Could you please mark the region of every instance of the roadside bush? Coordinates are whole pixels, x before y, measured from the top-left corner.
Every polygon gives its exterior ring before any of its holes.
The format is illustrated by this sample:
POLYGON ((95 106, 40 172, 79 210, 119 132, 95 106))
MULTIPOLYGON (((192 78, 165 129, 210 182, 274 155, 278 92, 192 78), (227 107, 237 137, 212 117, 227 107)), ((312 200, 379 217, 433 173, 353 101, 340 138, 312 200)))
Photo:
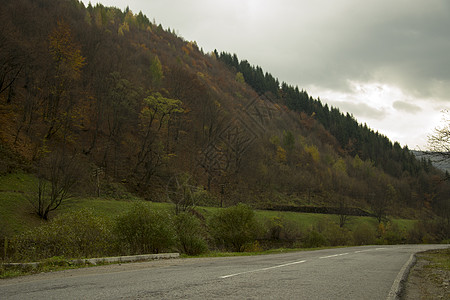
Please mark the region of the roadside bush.
POLYGON ((338 246, 351 245, 355 242, 353 242, 353 237, 349 230, 346 228, 341 228, 339 225, 335 223, 331 223, 322 234, 323 234, 328 243, 328 245, 333 246, 338 246))
POLYGON ((179 251, 186 254, 191 255, 198 255, 204 253, 208 251, 208 247, 204 237, 205 234, 200 220, 195 216, 189 213, 185 212, 177 215, 174 221, 177 238, 177 242, 179 251))
POLYGON ((387 244, 395 245, 396 244, 404 244, 406 241, 406 232, 400 228, 397 224, 389 222, 386 227, 386 231, 382 238, 386 241, 387 244))
POLYGON ((122 253, 127 254, 157 253, 171 249, 175 243, 175 234, 172 223, 172 218, 168 213, 161 211, 152 211, 147 205, 137 202, 130 211, 117 218, 114 231, 118 239, 119 248, 122 253))
POLYGON ((194 192, 193 196, 194 198, 194 202, 196 206, 211 206, 209 207, 217 206, 218 201, 211 193, 207 191, 202 188, 197 188, 194 192))
POLYGON ((104 219, 93 214, 91 210, 85 209, 64 214, 57 217, 46 224, 28 231, 16 237, 12 240, 11 245, 14 251, 14 258, 17 260, 39 260, 56 256, 63 256, 69 258, 76 258, 102 256, 112 252, 112 236, 110 230, 110 224, 104 219))
POLYGON ((325 237, 320 233, 314 230, 310 230, 312 231, 308 232, 303 241, 302 245, 306 248, 315 248, 327 245, 327 241, 325 237))
POLYGON ((266 221, 267 237, 268 239, 286 241, 294 241, 301 237, 302 233, 298 225, 294 222, 287 219, 281 216, 274 216, 266 221))
POLYGON ((235 251, 240 252, 244 251, 245 245, 254 241, 262 231, 262 227, 256 220, 254 212, 249 206, 242 204, 238 204, 238 205, 219 210, 213 214, 209 221, 208 226, 209 230, 217 245, 235 251))
POLYGON ((327 216, 327 217, 320 219, 318 223, 313 228, 324 237, 326 241, 326 245, 334 246, 347 245, 353 244, 353 239, 352 235, 348 229, 344 227, 340 227, 338 223, 337 223, 327 216))
POLYGON ((408 231, 408 243, 439 243, 449 239, 450 237, 450 227, 448 223, 445 219, 441 218, 436 218, 434 219, 424 219, 419 221, 414 224, 413 228, 408 231))
POLYGON ((357 227, 353 232, 353 236, 354 242, 357 245, 368 245, 375 244, 376 239, 376 235, 375 228, 366 223, 363 223, 357 227))
POLYGON ((9 252, 10 248, 8 245, 9 241, 10 240, 12 235, 8 223, 4 222, 3 223, 1 219, 0 221, 0 260, 2 260, 6 261, 9 256, 11 255, 10 250, 9 252))

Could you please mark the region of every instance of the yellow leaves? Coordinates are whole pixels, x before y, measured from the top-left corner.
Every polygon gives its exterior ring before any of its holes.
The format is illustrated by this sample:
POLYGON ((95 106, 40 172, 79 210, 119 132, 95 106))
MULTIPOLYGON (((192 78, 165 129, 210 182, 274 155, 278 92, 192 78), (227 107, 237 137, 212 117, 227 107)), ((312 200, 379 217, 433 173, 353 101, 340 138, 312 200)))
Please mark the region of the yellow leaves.
POLYGON ((280 146, 277 147, 277 152, 276 157, 278 162, 283 163, 287 161, 287 157, 286 150, 285 150, 280 146))
POLYGON ((320 154, 318 148, 314 145, 310 145, 312 146, 305 146, 304 151, 309 154, 315 163, 319 162, 320 158, 320 154))
POLYGON ((345 161, 341 158, 339 158, 333 165, 333 169, 339 173, 346 174, 347 172, 347 167, 345 161))
POLYGON ((67 23, 63 21, 58 21, 57 26, 49 37, 50 45, 50 51, 56 64, 57 70, 58 73, 62 73, 66 76, 72 79, 78 79, 80 75, 82 67, 86 64, 85 59, 81 54, 80 46, 75 43, 72 36, 71 31, 67 23))
POLYGON ((245 80, 243 74, 241 72, 237 72, 235 76, 235 80, 240 83, 245 84, 245 80))
POLYGON ((183 45, 185 46, 181 46, 183 47, 181 48, 183 52, 187 55, 189 55, 190 51, 186 45, 183 45))
POLYGON ((279 146, 280 144, 280 140, 278 136, 276 135, 272 136, 271 136, 269 140, 272 145, 279 146))
POLYGON ((357 169, 361 169, 363 165, 363 161, 360 159, 359 155, 356 155, 353 160, 352 163, 353 168, 357 169))
POLYGON ((158 130, 175 114, 184 112, 184 109, 182 108, 183 102, 177 99, 172 99, 164 97, 160 92, 154 92, 144 99, 144 106, 141 111, 140 116, 142 126, 148 130, 151 128, 154 121, 158 122, 159 126, 158 130))
POLYGON ((129 24, 126 22, 124 22, 119 26, 118 31, 118 35, 123 37, 125 33, 125 32, 129 32, 130 31, 129 24))
POLYGON ((164 75, 163 74, 163 70, 162 65, 158 57, 159 56, 155 56, 150 66, 150 71, 152 79, 152 82, 153 86, 158 87, 161 83, 163 79, 164 75))
POLYGON ((131 25, 131 27, 137 27, 138 25, 138 21, 137 23, 136 17, 131 10, 129 10, 126 15, 124 19, 124 23, 128 24, 126 25, 131 25))
POLYGON ((206 79, 206 77, 204 73, 198 71, 197 74, 198 77, 202 79, 206 79))

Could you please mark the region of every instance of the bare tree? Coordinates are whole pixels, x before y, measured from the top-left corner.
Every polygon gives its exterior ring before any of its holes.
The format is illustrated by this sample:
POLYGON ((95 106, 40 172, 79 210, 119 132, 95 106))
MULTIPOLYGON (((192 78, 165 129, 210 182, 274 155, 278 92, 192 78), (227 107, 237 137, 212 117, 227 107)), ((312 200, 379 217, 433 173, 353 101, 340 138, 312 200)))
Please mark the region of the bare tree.
POLYGON ((169 180, 167 187, 167 196, 169 200, 175 204, 175 208, 177 216, 180 212, 185 212, 194 207, 195 207, 195 198, 194 194, 197 188, 192 181, 192 177, 186 173, 175 175, 169 180))
POLYGON ((29 201, 34 209, 34 212, 41 218, 48 221, 49 213, 59 208, 67 199, 71 198, 71 193, 73 188, 78 181, 80 176, 79 168, 76 161, 75 156, 70 157, 63 152, 55 151, 48 156, 42 159, 38 167, 38 176, 37 193, 30 196, 29 201))
POLYGON ((428 137, 428 143, 429 147, 428 147, 431 152, 435 153, 436 157, 441 161, 450 161, 450 113, 448 110, 444 110, 443 113, 444 114, 443 119, 444 125, 441 127, 436 127, 433 134, 428 137))
POLYGON ((348 223, 350 219, 349 210, 349 205, 348 201, 346 197, 342 195, 337 195, 338 210, 339 220, 339 224, 340 228, 342 228, 348 223))

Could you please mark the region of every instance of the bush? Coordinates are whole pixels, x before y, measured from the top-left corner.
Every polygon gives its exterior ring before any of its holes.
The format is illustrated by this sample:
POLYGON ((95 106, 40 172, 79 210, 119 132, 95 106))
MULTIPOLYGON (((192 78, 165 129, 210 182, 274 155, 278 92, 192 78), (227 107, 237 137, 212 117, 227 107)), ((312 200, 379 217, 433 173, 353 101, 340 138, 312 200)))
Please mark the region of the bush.
POLYGON ((228 249, 239 252, 244 251, 245 245, 254 241, 262 231, 261 227, 257 222, 253 210, 246 205, 241 204, 217 211, 209 220, 209 229, 212 236, 215 240, 218 246, 223 246, 228 249))
POLYGON ((449 224, 445 219, 437 217, 433 219, 424 219, 419 221, 415 223, 413 228, 409 230, 408 235, 408 243, 440 243, 445 241, 449 239, 450 235, 450 228, 449 224))
POLYGON ((14 257, 18 260, 39 260, 56 256, 62 256, 70 258, 92 257, 105 255, 112 252, 112 242, 113 238, 109 229, 110 225, 103 218, 95 216, 91 210, 83 209, 78 211, 64 214, 57 217, 48 223, 39 227, 35 228, 15 237, 12 241, 11 246, 15 252, 14 257))
POLYGON ((325 241, 321 246, 326 245, 334 246, 347 245, 353 244, 353 238, 351 234, 348 229, 342 228, 335 222, 329 217, 324 217, 315 225, 314 229, 324 237, 325 241))
POLYGON ((386 227, 386 231, 383 237, 387 244, 395 245, 396 244, 404 244, 406 241, 406 234, 397 224, 389 222, 387 226, 386 227))
POLYGON ((204 239, 204 234, 201 222, 198 218, 191 214, 184 212, 186 213, 181 213, 175 217, 175 228, 176 232, 179 251, 185 253, 189 255, 198 255, 204 253, 208 251, 208 247, 206 242, 204 239))
POLYGON ((375 244, 376 239, 376 235, 375 230, 373 227, 366 223, 363 223, 357 227, 354 231, 353 234, 353 238, 356 245, 368 245, 375 244))
POLYGON ((318 232, 314 230, 312 230, 309 232, 308 233, 303 241, 303 247, 308 248, 316 248, 321 247, 327 245, 327 240, 323 235, 318 232))
POLYGON ((171 221, 171 216, 165 212, 153 211, 147 206, 138 202, 133 207, 130 211, 117 218, 114 230, 117 236, 119 245, 122 253, 130 254, 157 253, 168 250, 175 244, 175 233, 171 221))
POLYGON ((340 246, 349 245, 353 244, 353 237, 349 230, 345 228, 341 228, 338 224, 334 223, 331 223, 328 228, 322 233, 330 246, 340 246))
POLYGON ((306 236, 303 242, 303 247, 308 248, 315 248, 327 245, 327 241, 326 239, 323 235, 318 232, 314 230, 311 230, 306 236))
POLYGON ((296 240, 302 236, 301 230, 295 222, 288 220, 282 216, 274 216, 267 220, 265 224, 267 229, 267 238, 272 240, 279 241, 289 241, 291 242, 296 240))

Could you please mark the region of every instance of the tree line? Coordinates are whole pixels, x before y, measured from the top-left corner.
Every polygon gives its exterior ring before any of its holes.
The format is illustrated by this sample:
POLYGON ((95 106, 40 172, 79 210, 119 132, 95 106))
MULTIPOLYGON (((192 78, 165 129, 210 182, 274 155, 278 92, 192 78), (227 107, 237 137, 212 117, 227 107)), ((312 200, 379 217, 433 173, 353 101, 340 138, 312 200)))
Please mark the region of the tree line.
POLYGON ((431 167, 431 160, 417 160, 414 155, 406 146, 402 148, 398 142, 393 143, 385 136, 368 128, 366 124, 359 124, 352 114, 340 112, 339 108, 333 107, 329 108, 328 104, 324 104, 318 99, 311 98, 305 90, 299 90, 298 86, 291 86, 284 82, 280 84, 278 80, 269 73, 263 71, 261 67, 257 66, 253 66, 246 60, 239 61, 237 55, 224 52, 218 53, 216 49, 214 52, 218 59, 232 68, 234 72, 238 72, 242 74, 246 83, 250 85, 254 90, 261 94, 270 93, 281 103, 285 104, 289 109, 299 112, 303 112, 317 119, 337 140, 341 148, 349 155, 353 156, 357 155, 364 160, 368 159, 373 161, 376 166, 382 167, 385 172, 396 177, 401 177, 404 171, 413 176, 417 176, 421 172, 428 172, 431 167))

